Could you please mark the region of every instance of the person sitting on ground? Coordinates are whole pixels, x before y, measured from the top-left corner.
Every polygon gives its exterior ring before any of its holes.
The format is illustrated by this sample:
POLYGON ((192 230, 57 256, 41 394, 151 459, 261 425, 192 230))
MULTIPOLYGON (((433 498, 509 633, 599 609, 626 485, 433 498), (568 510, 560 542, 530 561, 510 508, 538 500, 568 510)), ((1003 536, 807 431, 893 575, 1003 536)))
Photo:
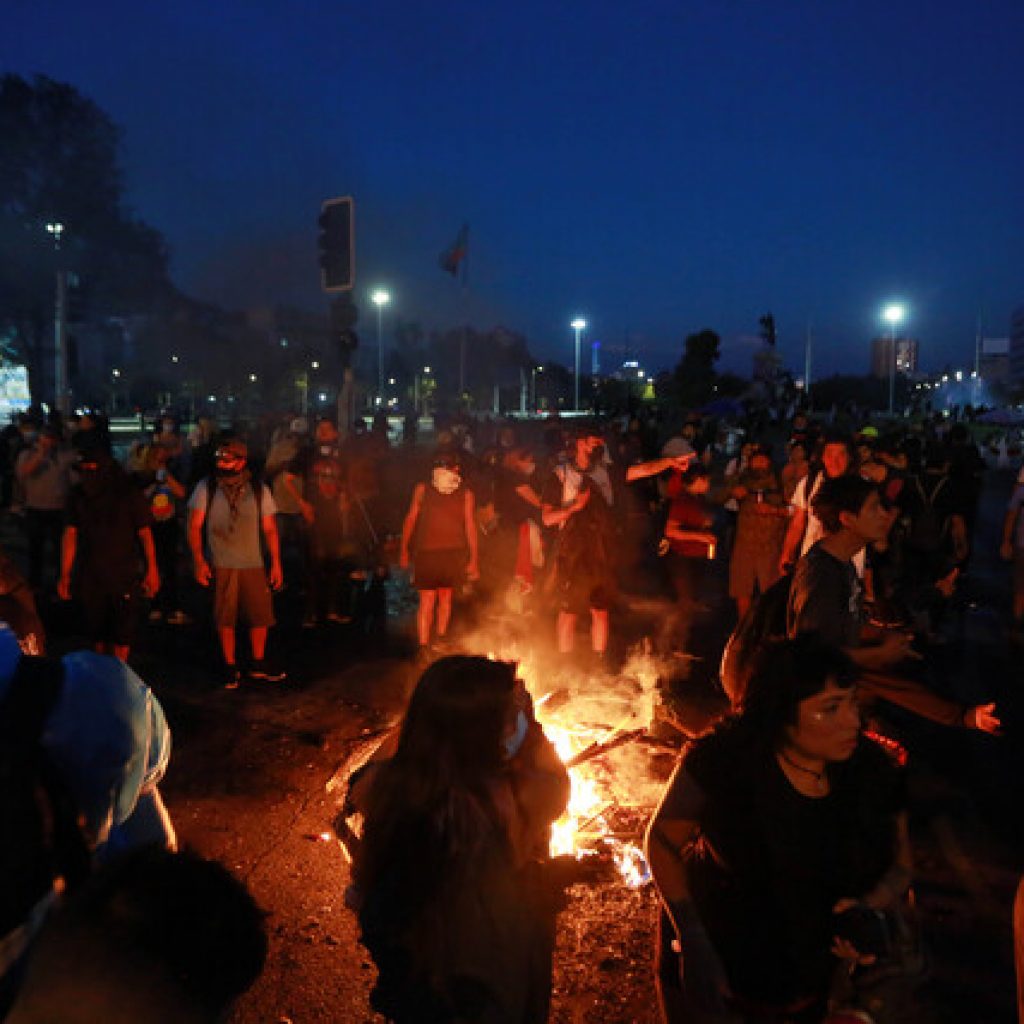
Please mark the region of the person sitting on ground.
POLYGON ((139 1024, 213 1024, 224 1020, 235 999, 251 986, 262 971, 268 950, 264 917, 246 888, 223 867, 192 852, 176 853, 149 847, 124 856, 100 871, 44 926, 29 962, 26 979, 6 1024, 139 1024))
POLYGON ((551 825, 568 802, 568 776, 541 732, 530 725, 513 665, 478 657, 444 657, 427 669, 413 694, 393 756, 376 764, 360 802, 365 818, 361 843, 355 855, 350 903, 357 910, 362 940, 379 970, 370 1005, 396 1024, 468 1024, 501 1021, 540 1024, 548 1019, 555 913, 542 882, 551 825))
POLYGON ((822 1021, 838 957, 853 969, 869 952, 844 937, 844 911, 885 911, 898 906, 910 884, 911 858, 907 828, 905 783, 884 749, 862 735, 853 664, 843 653, 807 635, 766 648, 752 676, 741 709, 685 750, 647 833, 646 854, 663 903, 658 972, 659 991, 667 1024, 700 1021, 741 1024, 772 1020, 809 1024, 822 1021))
POLYGON ((170 758, 170 734, 161 706, 152 692, 127 665, 116 659, 83 650, 57 660, 24 655, 13 632, 0 623, 0 800, 8 826, 0 831, 0 858, 6 882, 0 888, 0 1020, 18 983, 24 955, 61 892, 70 892, 87 876, 92 866, 112 859, 130 849, 156 844, 174 850, 177 838, 158 788, 170 758))

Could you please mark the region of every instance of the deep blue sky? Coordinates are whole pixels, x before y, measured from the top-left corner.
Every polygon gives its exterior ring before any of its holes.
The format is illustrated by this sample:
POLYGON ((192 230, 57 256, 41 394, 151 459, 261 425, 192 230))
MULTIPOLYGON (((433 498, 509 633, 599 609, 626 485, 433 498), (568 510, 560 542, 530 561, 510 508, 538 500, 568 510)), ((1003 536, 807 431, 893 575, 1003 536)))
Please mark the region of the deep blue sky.
POLYGON ((318 307, 315 220, 321 198, 351 192, 357 201, 359 291, 384 282, 394 293, 393 313, 429 326, 449 326, 461 316, 524 331, 538 355, 571 360, 571 316, 582 311, 606 346, 628 344, 650 366, 674 362, 685 334, 708 325, 723 335, 727 363, 746 370, 759 314, 775 312, 783 355, 799 365, 808 318, 816 329, 816 372, 865 369, 880 304, 893 296, 907 301, 926 368, 970 361, 979 310, 988 336, 1006 336, 1011 308, 1024 302, 1024 4, 1019 0, 714 0, 539 3, 182 0, 169 4, 104 0, 3 0, 0 69, 67 80, 97 101, 124 129, 124 162, 132 206, 170 241, 175 279, 194 294, 238 306, 281 300, 318 307), (471 225, 470 291, 462 314, 458 290, 435 262, 465 220, 471 225))

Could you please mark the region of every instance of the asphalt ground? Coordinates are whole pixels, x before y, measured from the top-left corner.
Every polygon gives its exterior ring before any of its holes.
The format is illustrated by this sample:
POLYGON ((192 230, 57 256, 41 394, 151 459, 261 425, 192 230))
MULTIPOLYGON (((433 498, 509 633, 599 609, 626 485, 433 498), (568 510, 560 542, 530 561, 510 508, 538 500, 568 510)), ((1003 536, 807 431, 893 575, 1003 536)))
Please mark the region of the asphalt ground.
MULTIPOLYGON (((247 882, 268 915, 271 950, 266 972, 230 1018, 237 1024, 253 1022, 373 1021, 367 1002, 374 970, 357 939, 354 917, 343 907, 348 868, 330 829, 340 798, 339 783, 401 709, 418 675, 412 652, 408 595, 395 584, 387 630, 367 632, 357 624, 301 629, 301 596, 290 586, 278 598, 279 625, 273 632, 270 654, 290 670, 285 684, 247 684, 232 693, 221 688, 207 594, 189 585, 184 593, 191 626, 144 626, 130 661, 165 705, 176 746, 164 788, 182 842, 224 863, 247 882)), ((913 1020, 973 1024, 1015 1020, 1010 911, 1014 886, 1024 864, 1024 748, 1020 742, 1024 723, 1024 652, 1007 635, 1008 572, 994 555, 1011 477, 990 473, 981 505, 972 564, 945 627, 946 643, 930 652, 936 685, 968 702, 996 699, 1006 728, 1000 739, 941 728, 890 709, 885 719, 910 749, 912 832, 917 872, 916 891, 932 964, 917 996, 913 1020)), ((560 927, 552 1021, 646 1024, 657 1020, 650 969, 655 903, 650 887, 637 893, 614 884, 574 892, 560 927)), ((656 602, 626 599, 614 629, 619 650, 653 630, 659 615, 656 602)), ((42 602, 56 651, 78 646, 77 618, 72 606, 42 602)), ((694 708, 714 706, 709 664, 695 668, 685 688, 694 708)), ((15 521, 2 525, 2 541, 15 555, 24 552, 15 521)), ((472 604, 456 609, 465 622, 472 616, 472 604)), ((719 636, 729 629, 724 614, 716 620, 719 636)))

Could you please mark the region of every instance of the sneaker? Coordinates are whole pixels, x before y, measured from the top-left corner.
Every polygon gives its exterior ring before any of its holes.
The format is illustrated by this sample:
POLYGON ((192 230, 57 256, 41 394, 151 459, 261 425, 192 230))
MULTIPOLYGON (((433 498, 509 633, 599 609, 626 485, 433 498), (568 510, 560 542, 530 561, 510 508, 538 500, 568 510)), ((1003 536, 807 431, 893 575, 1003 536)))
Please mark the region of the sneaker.
POLYGON ((234 690, 239 688, 242 677, 240 669, 237 665, 224 665, 224 680, 223 687, 227 690, 234 690))
POLYGON ((166 622, 171 625, 188 625, 192 623, 192 618, 182 610, 178 609, 170 613, 166 618, 166 622))
POLYGON ((270 682, 280 682, 287 680, 287 674, 284 670, 272 668, 265 659, 261 659, 253 661, 248 670, 248 675, 250 679, 270 682))
POLYGON ((352 621, 351 617, 337 612, 332 611, 327 613, 326 617, 329 622, 340 624, 348 624, 352 621))
POLYGON ((163 616, 163 612, 158 608, 152 608, 148 615, 148 621, 153 622, 158 622, 162 620, 163 616))
POLYGON ((305 616, 302 621, 301 626, 302 629, 307 630, 316 628, 317 624, 317 619, 313 616, 305 616))

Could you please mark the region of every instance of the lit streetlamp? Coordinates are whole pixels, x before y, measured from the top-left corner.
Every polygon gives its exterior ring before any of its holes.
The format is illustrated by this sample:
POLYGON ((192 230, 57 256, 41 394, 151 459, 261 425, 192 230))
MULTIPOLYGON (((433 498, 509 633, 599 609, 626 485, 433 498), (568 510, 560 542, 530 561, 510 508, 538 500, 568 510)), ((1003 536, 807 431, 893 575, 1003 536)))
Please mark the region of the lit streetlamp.
POLYGON ((371 293, 371 301, 377 306, 377 336, 378 358, 378 400, 383 393, 384 385, 382 330, 383 307, 390 302, 390 293, 383 289, 377 289, 371 293))
POLYGON ((587 321, 581 317, 577 317, 569 324, 574 331, 575 344, 574 345, 574 410, 578 413, 580 408, 579 401, 580 346, 581 332, 587 328, 587 321))
POLYGON ((898 325, 904 320, 906 313, 905 307, 899 303, 891 303, 885 307, 882 313, 882 317, 890 326, 890 338, 891 350, 889 362, 889 393, 888 413, 891 418, 894 413, 894 395, 897 358, 897 349, 896 342, 898 325))

